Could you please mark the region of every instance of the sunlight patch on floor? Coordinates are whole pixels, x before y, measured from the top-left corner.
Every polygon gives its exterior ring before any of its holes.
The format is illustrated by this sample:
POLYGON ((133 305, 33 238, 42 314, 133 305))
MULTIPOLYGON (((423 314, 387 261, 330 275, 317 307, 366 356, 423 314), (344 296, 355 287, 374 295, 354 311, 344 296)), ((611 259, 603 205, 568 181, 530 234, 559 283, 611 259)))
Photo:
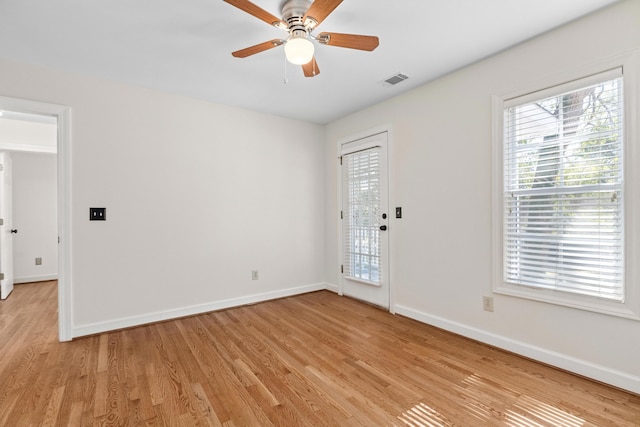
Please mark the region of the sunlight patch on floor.
POLYGON ((528 396, 522 396, 514 405, 514 410, 508 410, 505 416, 507 420, 507 425, 515 427, 534 427, 550 425, 568 427, 578 427, 583 426, 586 422, 582 419, 574 415, 548 404, 528 396))
MULTIPOLYGON (((510 389, 504 397, 502 404, 497 404, 504 409, 491 410, 500 399, 493 402, 485 401, 480 394, 472 398, 468 395, 467 404, 460 408, 473 418, 477 419, 478 425, 484 425, 498 422, 502 425, 513 427, 544 427, 548 426, 561 427, 585 427, 586 421, 579 417, 566 411, 527 395, 518 395, 510 389)), ((415 427, 438 427, 453 426, 454 422, 432 407, 420 402, 398 417, 405 425, 415 427)), ((467 379, 467 384, 484 385, 482 380, 473 376, 467 379)), ((498 396, 491 396, 490 399, 496 399, 498 396)))
POLYGON ((398 417, 402 422, 409 426, 416 427, 444 427, 453 425, 453 423, 447 420, 445 417, 435 410, 423 403, 419 403, 398 417))

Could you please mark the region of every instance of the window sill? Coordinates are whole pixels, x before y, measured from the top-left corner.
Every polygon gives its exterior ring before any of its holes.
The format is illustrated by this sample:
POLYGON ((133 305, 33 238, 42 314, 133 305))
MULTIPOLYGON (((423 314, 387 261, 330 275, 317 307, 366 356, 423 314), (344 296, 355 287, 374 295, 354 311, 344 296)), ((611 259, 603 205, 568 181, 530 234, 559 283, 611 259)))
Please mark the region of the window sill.
POLYGON ((614 301, 602 298, 571 294, 559 291, 531 288, 524 286, 506 283, 494 287, 494 293, 499 294, 527 299, 571 308, 594 312, 608 315, 640 321, 640 310, 636 307, 631 307, 628 303, 614 301))
POLYGON ((376 287, 380 287, 381 285, 382 284, 355 277, 349 276, 343 276, 343 280, 344 279, 364 284, 376 287))

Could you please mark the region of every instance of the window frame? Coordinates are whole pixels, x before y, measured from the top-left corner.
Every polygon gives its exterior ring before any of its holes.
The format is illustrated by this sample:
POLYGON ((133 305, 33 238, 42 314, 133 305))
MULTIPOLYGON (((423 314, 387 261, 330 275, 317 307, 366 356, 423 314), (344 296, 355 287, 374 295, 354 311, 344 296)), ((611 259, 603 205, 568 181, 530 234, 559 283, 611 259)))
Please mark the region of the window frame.
POLYGON ((495 293, 636 320, 640 320, 640 222, 640 153, 637 128, 638 124, 638 79, 640 53, 633 52, 588 65, 576 67, 572 70, 556 73, 526 84, 521 87, 492 96, 492 285, 492 289, 495 293), (623 139, 624 203, 623 209, 625 229, 623 238, 624 264, 623 274, 625 282, 623 302, 596 297, 506 283, 503 278, 504 249, 503 244, 503 192, 504 172, 503 165, 504 143, 504 109, 511 99, 520 98, 525 102, 527 97, 541 98, 553 95, 560 87, 564 90, 586 86, 591 82, 606 80, 607 73, 618 68, 622 69, 624 102, 623 123, 624 141, 623 139))

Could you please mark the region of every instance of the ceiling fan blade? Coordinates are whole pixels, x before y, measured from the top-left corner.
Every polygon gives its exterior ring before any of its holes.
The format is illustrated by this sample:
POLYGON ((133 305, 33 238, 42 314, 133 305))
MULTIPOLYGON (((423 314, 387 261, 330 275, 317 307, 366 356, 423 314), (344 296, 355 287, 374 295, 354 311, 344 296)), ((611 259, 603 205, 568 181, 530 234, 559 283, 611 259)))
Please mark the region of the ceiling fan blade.
POLYGON ((253 3, 247 0, 222 0, 248 13, 269 24, 286 30, 288 25, 279 18, 266 11, 253 3))
POLYGON ((379 44, 379 39, 377 36, 357 35, 351 34, 333 33, 323 32, 318 35, 317 38, 319 42, 326 45, 335 46, 346 48, 363 50, 368 51, 373 51, 379 44))
POLYGON ((344 0, 315 0, 309 8, 305 14, 303 18, 303 23, 308 26, 312 29, 319 25, 323 20, 344 0), (308 18, 311 22, 307 23, 308 18))
POLYGON ((315 57, 313 57, 311 61, 306 64, 303 64, 302 67, 305 77, 314 77, 320 73, 315 57))
POLYGON ((270 49, 281 45, 285 42, 279 39, 275 39, 265 42, 243 49, 236 51, 232 53, 233 56, 239 58, 244 58, 270 49))

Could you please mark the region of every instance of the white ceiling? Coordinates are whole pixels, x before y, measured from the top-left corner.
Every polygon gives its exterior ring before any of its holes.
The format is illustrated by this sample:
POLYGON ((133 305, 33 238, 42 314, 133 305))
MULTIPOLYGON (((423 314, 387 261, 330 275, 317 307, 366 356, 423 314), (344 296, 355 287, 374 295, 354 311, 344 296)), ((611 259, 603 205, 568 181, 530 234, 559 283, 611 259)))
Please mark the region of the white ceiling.
MULTIPOLYGON (((0 58, 16 60, 170 92, 210 101, 322 124, 396 95, 617 1, 609 0, 346 0, 316 29, 315 34, 323 31, 375 35, 380 37, 380 46, 371 53, 316 44, 316 56, 321 74, 313 78, 304 78, 299 66, 286 65, 286 85, 283 47, 279 47, 244 59, 232 58, 231 52, 287 34, 220 0, 0 0, 0 58), (409 79, 393 87, 386 87, 378 83, 399 72, 408 75, 409 79)), ((280 0, 253 0, 256 5, 280 17, 280 0)))

